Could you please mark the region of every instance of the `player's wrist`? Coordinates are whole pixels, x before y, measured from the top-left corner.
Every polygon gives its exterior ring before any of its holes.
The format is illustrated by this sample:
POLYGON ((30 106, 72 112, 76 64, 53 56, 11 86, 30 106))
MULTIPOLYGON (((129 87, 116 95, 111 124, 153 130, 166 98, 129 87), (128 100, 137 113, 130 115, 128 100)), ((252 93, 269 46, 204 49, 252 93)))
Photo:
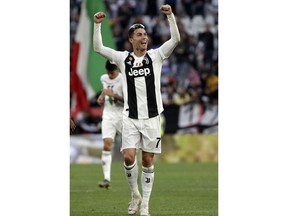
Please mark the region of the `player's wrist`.
POLYGON ((170 18, 171 19, 175 18, 174 17, 173 11, 171 14, 168 14, 166 15, 168 19, 170 18))

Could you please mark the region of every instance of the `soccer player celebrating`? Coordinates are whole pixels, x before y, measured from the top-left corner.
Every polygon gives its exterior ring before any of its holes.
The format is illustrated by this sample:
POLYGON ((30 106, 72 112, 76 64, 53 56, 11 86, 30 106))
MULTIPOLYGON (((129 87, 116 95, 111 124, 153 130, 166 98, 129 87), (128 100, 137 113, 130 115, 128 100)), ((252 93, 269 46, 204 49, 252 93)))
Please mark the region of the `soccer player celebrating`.
POLYGON ((117 66, 115 64, 111 64, 108 59, 105 66, 107 73, 102 75, 100 79, 103 87, 103 91, 98 98, 97 101, 99 105, 104 105, 103 113, 102 118, 102 137, 104 144, 101 158, 102 162, 102 166, 104 177, 104 181, 99 183, 99 187, 109 189, 111 186, 111 174, 112 152, 112 145, 117 132, 121 136, 122 124, 123 98, 122 88, 123 90, 122 81, 122 74, 118 70, 117 66))
POLYGON ((180 36, 176 21, 170 5, 162 5, 159 10, 167 16, 170 28, 171 38, 156 49, 147 50, 148 42, 148 37, 144 25, 140 24, 135 24, 130 27, 128 31, 129 42, 132 44, 133 52, 123 51, 116 51, 103 45, 101 33, 101 23, 105 17, 104 12, 97 12, 94 16, 94 31, 93 40, 94 50, 116 64, 122 73, 124 105, 123 114, 122 143, 121 150, 123 154, 126 177, 132 193, 132 199, 128 207, 128 214, 132 215, 138 211, 138 207, 140 203, 140 216, 149 216, 149 201, 152 189, 154 178, 154 167, 153 162, 154 154, 161 154, 160 115, 163 109, 160 87, 161 70, 164 59, 168 58, 180 40, 180 36), (138 188, 138 169, 136 155, 136 149, 142 150, 142 174, 141 178, 142 192, 142 198, 138 188))

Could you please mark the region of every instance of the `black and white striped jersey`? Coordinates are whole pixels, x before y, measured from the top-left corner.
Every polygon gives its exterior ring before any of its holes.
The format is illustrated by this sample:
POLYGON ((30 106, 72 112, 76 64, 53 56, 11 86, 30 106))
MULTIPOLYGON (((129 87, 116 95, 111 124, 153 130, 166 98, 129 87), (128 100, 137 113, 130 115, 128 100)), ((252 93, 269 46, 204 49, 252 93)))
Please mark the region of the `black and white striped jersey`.
POLYGON ((116 51, 108 47, 103 46, 101 32, 101 23, 94 23, 94 29, 93 42, 94 50, 108 59, 113 63, 117 65, 122 74, 123 86, 124 109, 123 110, 124 115, 134 119, 146 119, 154 117, 160 114, 163 110, 160 86, 161 70, 164 59, 168 58, 180 40, 180 36, 174 15, 172 14, 167 16, 170 27, 171 38, 158 48, 148 50, 144 56, 140 57, 135 56, 134 53, 130 53, 126 51, 116 51))
POLYGON ((115 57, 114 62, 119 68, 122 72, 123 89, 124 105, 123 113, 127 116, 134 119, 145 119, 154 117, 158 115, 163 111, 163 107, 161 95, 160 86, 161 71, 163 60, 158 50, 148 50, 146 54, 147 55, 140 57, 135 56, 134 53, 125 52, 121 52, 115 57))

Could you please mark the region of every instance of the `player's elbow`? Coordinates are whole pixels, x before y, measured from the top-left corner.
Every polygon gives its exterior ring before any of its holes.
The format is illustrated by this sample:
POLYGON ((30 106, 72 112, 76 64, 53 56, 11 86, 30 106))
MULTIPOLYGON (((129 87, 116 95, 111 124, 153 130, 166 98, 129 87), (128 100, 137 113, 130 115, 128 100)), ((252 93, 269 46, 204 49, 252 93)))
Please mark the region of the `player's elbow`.
POLYGON ((181 40, 180 34, 178 34, 175 39, 176 44, 179 44, 181 40))
POLYGON ((99 47, 94 41, 93 45, 93 49, 96 53, 99 49, 99 47))
POLYGON ((174 40, 173 40, 175 45, 178 45, 180 42, 181 41, 180 36, 179 37, 175 37, 174 40))
POLYGON ((93 46, 94 51, 98 53, 100 52, 101 48, 97 43, 94 43, 93 46))

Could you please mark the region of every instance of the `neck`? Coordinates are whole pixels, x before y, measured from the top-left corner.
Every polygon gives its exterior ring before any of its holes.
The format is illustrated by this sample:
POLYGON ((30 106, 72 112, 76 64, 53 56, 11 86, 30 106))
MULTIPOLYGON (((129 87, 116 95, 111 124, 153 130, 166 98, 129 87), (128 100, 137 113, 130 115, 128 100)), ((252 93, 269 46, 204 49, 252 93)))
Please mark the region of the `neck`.
POLYGON ((145 49, 142 50, 138 49, 134 49, 133 51, 136 56, 139 57, 144 56, 146 54, 147 50, 145 49))

